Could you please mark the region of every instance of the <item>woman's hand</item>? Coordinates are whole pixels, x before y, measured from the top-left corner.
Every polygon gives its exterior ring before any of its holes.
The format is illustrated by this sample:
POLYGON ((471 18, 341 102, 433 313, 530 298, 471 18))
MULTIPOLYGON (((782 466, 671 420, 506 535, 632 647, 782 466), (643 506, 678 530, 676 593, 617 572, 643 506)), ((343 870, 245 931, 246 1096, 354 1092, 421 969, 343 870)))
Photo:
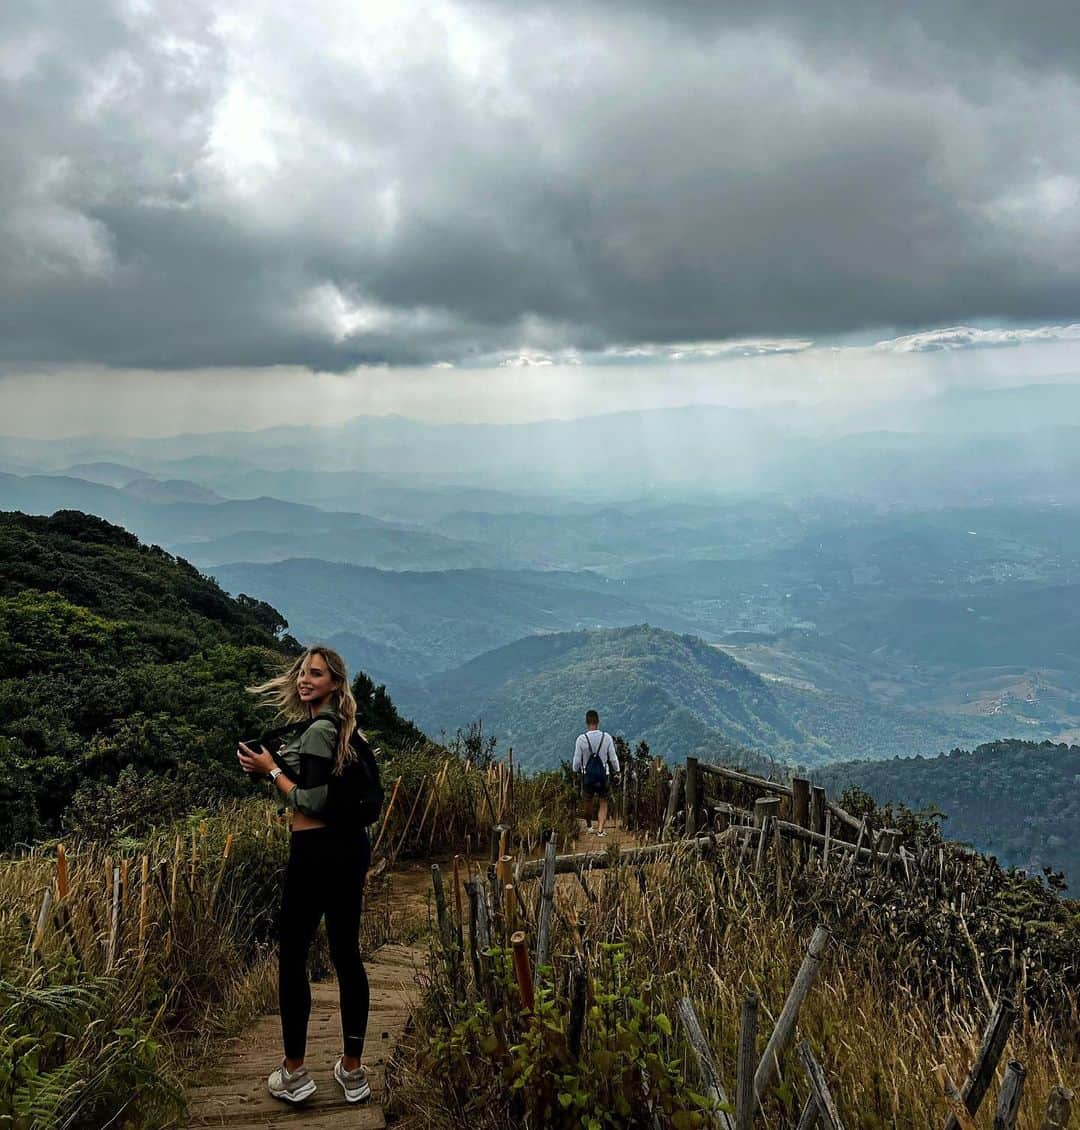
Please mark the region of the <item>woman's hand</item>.
POLYGON ((256 752, 240 741, 238 745, 237 756, 242 768, 247 773, 256 773, 267 774, 274 768, 276 763, 271 755, 264 746, 260 746, 260 751, 256 752))

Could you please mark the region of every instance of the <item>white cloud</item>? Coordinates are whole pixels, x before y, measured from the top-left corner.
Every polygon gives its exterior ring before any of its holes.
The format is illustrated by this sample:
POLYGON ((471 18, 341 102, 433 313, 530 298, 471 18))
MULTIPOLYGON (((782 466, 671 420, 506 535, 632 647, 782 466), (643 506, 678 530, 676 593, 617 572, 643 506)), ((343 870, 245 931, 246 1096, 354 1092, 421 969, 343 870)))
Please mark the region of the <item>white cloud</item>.
POLYGON ((1049 342, 1080 340, 1080 322, 1067 325, 1052 325, 1034 328, 979 328, 968 326, 959 326, 930 330, 877 342, 874 348, 883 352, 906 353, 937 352, 968 349, 1010 347, 1049 342))

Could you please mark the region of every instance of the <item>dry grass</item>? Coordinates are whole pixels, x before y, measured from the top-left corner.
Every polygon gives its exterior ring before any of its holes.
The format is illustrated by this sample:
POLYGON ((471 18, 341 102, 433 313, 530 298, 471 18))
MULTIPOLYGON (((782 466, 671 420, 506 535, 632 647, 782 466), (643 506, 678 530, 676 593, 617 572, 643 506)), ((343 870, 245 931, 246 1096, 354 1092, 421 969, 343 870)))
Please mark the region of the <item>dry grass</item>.
MULTIPOLYGON (((808 1037, 822 1063, 847 1127, 921 1129, 944 1124, 949 1112, 932 1072, 942 1061, 960 1083, 975 1057, 990 1010, 982 984, 963 965, 931 961, 925 940, 896 925, 880 892, 881 877, 847 879, 846 872, 809 870, 792 881, 790 867, 778 876, 771 856, 759 876, 728 846, 706 860, 681 849, 668 862, 640 868, 618 867, 589 876, 590 901, 575 877, 561 877, 557 884, 552 983, 565 1024, 567 968, 574 952, 585 953, 595 979, 603 942, 622 942, 627 956, 622 975, 656 1010, 674 1018, 676 1000, 687 993, 693 1000, 730 1095, 734 1095, 739 1017, 744 994, 753 991, 761 997, 759 1054, 798 970, 814 925, 820 921, 836 934, 819 977, 799 1016, 799 1038, 808 1037), (838 887, 850 887, 849 901, 875 896, 881 904, 853 936, 847 904, 836 895, 838 887)), ((1016 1058, 1028 1068, 1018 1127, 1040 1130, 1046 1097, 1054 1084, 1080 1085, 1077 984, 1036 1009, 1022 1007, 1002 1062, 1016 1058)), ((434 1041, 447 1036, 449 1018, 465 1015, 433 959, 432 982, 414 1059, 400 1064, 397 1090, 407 1126, 450 1127, 459 1115, 448 1082, 417 1070, 434 1041)), ((469 1112, 476 1129, 530 1125, 497 1080, 506 1048, 484 1056, 473 1051, 461 1061, 470 1085, 487 1097, 481 1109, 469 1112)), ((808 1087, 790 1049, 755 1124, 770 1127, 795 1127, 808 1087)), ((509 1045, 524 1039, 530 1025, 509 983, 499 988, 509 1012, 509 1045)), ((976 1122, 981 1127, 991 1126, 996 1092, 990 1093, 976 1122)), ((677 1028, 669 1050, 685 1060, 687 1048, 677 1028)), ((1016 990, 991 978, 986 987, 992 994, 1016 990)), ((590 1036, 587 1031, 582 1058, 589 1079, 590 1036)), ((533 913, 539 884, 530 884, 533 913)), ((686 1061, 686 1078, 694 1080, 694 1068, 686 1061)))

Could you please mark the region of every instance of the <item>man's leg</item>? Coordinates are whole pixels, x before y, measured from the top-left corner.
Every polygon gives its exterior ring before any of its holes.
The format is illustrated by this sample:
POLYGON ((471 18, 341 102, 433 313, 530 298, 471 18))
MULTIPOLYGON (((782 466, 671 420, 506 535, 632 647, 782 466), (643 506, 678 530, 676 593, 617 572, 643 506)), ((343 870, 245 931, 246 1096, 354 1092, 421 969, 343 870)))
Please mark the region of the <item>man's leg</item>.
POLYGON ((598 834, 603 834, 607 817, 608 802, 606 796, 601 796, 599 800, 599 813, 598 834))

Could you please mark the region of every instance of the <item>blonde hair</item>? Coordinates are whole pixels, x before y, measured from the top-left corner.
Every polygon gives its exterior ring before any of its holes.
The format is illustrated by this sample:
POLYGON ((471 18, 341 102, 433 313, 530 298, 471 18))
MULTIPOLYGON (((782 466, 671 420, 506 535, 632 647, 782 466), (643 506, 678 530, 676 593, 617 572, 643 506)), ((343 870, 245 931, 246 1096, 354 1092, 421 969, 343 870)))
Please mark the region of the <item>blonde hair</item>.
POLYGON ((309 718, 308 708, 300 699, 297 684, 299 674, 305 663, 313 656, 321 656, 333 679, 338 683, 327 700, 339 716, 337 755, 333 772, 340 775, 346 762, 353 758, 351 739, 356 728, 357 705, 349 680, 346 664, 337 652, 322 645, 314 645, 306 650, 278 675, 262 683, 246 688, 248 692, 260 696, 264 705, 275 707, 278 716, 292 723, 309 718))

